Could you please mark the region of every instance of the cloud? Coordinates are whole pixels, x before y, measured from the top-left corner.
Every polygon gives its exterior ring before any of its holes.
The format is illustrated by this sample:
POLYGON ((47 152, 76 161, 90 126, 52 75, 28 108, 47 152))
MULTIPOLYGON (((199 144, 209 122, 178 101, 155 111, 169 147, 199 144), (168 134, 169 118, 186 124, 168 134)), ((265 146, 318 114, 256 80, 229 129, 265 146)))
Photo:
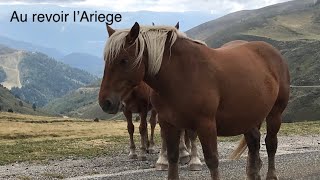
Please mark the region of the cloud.
POLYGON ((80 7, 93 7, 97 8, 123 12, 126 11, 138 11, 142 10, 155 11, 168 11, 173 12, 196 11, 208 11, 214 14, 224 14, 236 11, 247 9, 254 9, 278 3, 283 2, 290 1, 288 0, 228 0, 197 0, 199 1, 191 0, 120 0, 67 0, 9 0, 0 0, 0 3, 22 3, 27 4, 31 3, 48 4, 57 4, 57 5, 73 7, 73 6, 80 7))
POLYGON ((185 11, 207 11, 211 12, 215 14, 224 14, 240 10, 249 9, 254 9, 282 2, 290 1, 288 0, 235 0, 222 0, 218 1, 214 0, 197 0, 199 1, 191 0, 124 0, 120 1, 110 0, 86 0, 75 4, 80 6, 89 7, 98 7, 115 11, 138 11, 140 10, 157 11, 184 12, 185 11))
POLYGON ((85 0, 0 0, 0 3, 65 3, 80 2, 87 1, 85 0))

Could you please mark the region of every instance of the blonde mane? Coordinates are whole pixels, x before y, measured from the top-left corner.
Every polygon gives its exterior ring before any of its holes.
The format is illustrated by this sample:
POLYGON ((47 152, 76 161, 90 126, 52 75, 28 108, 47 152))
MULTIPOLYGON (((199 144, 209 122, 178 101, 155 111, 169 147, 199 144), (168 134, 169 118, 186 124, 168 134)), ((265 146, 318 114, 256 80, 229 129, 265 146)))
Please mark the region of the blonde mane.
MULTIPOLYGON (((205 43, 197 40, 194 40, 186 36, 186 34, 178 30, 174 27, 168 26, 140 26, 140 32, 137 39, 132 45, 136 45, 136 58, 133 64, 134 67, 140 64, 142 60, 143 54, 147 47, 148 57, 148 72, 150 75, 154 75, 158 73, 160 69, 162 61, 165 48, 165 44, 168 37, 168 32, 172 32, 169 38, 170 45, 169 47, 171 53, 171 47, 176 41, 178 37, 181 38, 188 39, 194 42, 206 45, 205 43)), ((130 31, 130 29, 124 29, 122 30, 118 30, 113 33, 109 38, 106 44, 104 51, 104 56, 107 63, 112 63, 117 56, 119 55, 120 51, 124 46, 126 42, 126 37, 130 31)))

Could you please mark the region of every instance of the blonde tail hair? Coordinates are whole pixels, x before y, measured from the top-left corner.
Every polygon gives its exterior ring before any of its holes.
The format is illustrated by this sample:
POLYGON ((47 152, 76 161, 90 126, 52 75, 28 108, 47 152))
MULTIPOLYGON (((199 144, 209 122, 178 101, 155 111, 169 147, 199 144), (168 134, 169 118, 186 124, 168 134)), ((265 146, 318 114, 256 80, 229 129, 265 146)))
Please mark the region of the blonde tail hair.
POLYGON ((238 146, 237 147, 232 153, 229 157, 229 159, 234 160, 238 160, 244 152, 246 150, 247 146, 247 145, 244 135, 239 142, 238 146))

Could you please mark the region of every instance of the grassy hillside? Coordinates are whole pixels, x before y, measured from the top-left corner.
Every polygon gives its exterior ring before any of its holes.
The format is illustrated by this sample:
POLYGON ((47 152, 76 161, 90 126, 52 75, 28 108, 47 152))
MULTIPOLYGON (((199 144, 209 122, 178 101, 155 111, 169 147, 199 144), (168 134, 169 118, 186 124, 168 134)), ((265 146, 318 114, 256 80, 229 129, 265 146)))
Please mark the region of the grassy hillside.
MULTIPOLYGON (((87 118, 91 119, 95 118, 104 119, 109 119, 113 117, 115 115, 111 115, 106 113, 102 111, 98 103, 98 96, 100 84, 100 81, 95 81, 94 83, 71 92, 64 96, 53 101, 49 103, 44 108, 49 111, 55 113, 73 117, 83 118, 87 118)), ((122 115, 121 118, 123 118, 122 115)))
POLYGON ((313 0, 295 0, 270 6, 255 10, 249 10, 232 13, 212 21, 207 22, 191 29, 186 33, 190 36, 197 39, 209 41, 214 39, 214 37, 219 39, 234 34, 247 34, 273 38, 290 39, 303 39, 308 37, 314 39, 313 35, 319 36, 317 32, 319 25, 315 24, 319 22, 319 5, 315 5, 313 0), (219 37, 218 35, 224 35, 219 37))
POLYGON ((12 93, 27 102, 35 103, 39 106, 42 106, 46 104, 50 101, 56 98, 61 97, 71 91, 88 84, 96 80, 96 77, 82 70, 76 69, 55 60, 42 53, 33 53, 14 50, 2 46, 0 48, 1 56, 0 67, 6 68, 6 73, 7 77, 10 77, 3 85, 11 89, 12 93))
POLYGON ((32 106, 32 105, 22 101, 23 100, 18 99, 7 89, 1 85, 0 86, 0 111, 2 111, 6 112, 10 109, 13 110, 14 113, 18 113, 36 115, 48 115, 52 114, 46 111, 37 107, 36 106, 34 110, 32 106))
POLYGON ((290 100, 288 106, 287 111, 285 114, 284 119, 286 122, 290 122, 298 120, 319 120, 320 114, 320 88, 293 88, 292 87, 290 100))
MULTIPOLYGON (((230 41, 240 39, 250 41, 264 41, 271 44, 280 50, 283 55, 288 61, 292 85, 309 86, 315 86, 320 85, 320 8, 320 4, 315 4, 313 0, 295 0, 255 10, 236 12, 198 26, 188 31, 187 34, 194 38, 203 40, 211 47, 217 48, 230 41)), ((289 105, 285 114, 285 121, 308 120, 313 120, 320 119, 320 105, 318 100, 320 88, 292 88, 289 105)))
POLYGON ((6 80, 7 76, 3 68, 3 67, 0 66, 0 83, 4 82, 6 80))
POLYGON ((79 108, 85 106, 90 105, 96 102, 97 102, 98 93, 99 89, 93 87, 93 88, 88 87, 83 87, 71 92, 66 95, 51 102, 44 108, 49 109, 61 114, 66 114, 79 108))

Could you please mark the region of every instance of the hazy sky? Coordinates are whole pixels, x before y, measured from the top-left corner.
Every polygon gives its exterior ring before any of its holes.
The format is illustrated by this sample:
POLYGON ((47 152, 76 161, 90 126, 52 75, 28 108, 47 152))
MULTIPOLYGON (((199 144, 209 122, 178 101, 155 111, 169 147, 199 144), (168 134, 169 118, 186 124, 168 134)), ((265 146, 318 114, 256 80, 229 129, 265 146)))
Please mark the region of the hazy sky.
POLYGON ((101 8, 110 10, 115 11, 137 11, 141 10, 158 11, 169 11, 173 12, 194 11, 209 11, 215 14, 223 14, 235 11, 246 9, 253 9, 262 7, 282 2, 290 1, 288 0, 0 0, 0 4, 14 3, 27 4, 31 3, 42 4, 53 4, 72 7, 73 6, 90 7, 101 8))

